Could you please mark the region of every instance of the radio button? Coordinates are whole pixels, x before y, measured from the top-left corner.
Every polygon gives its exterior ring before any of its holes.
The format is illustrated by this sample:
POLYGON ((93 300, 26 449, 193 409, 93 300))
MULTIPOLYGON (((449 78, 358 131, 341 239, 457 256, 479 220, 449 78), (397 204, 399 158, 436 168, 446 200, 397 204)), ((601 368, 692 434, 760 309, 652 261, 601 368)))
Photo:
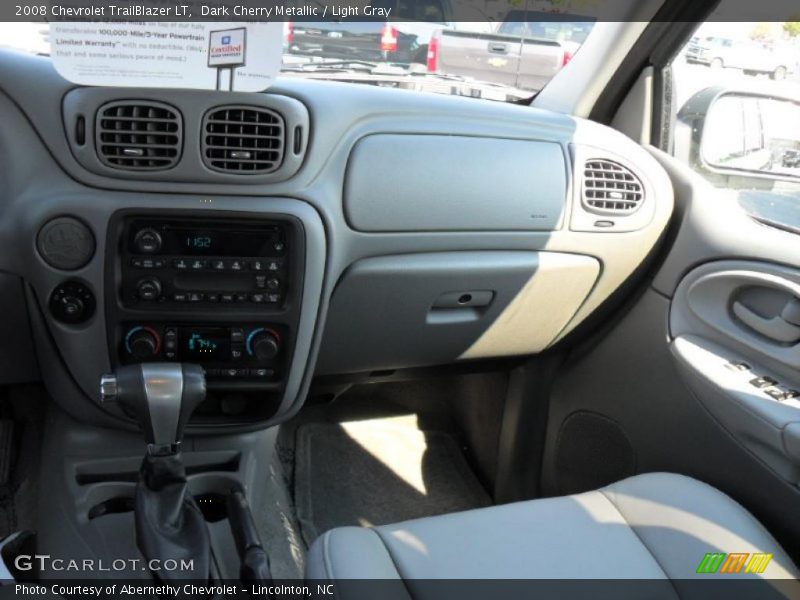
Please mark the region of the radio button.
POLYGON ((157 252, 161 249, 162 241, 161 235, 154 229, 150 228, 146 228, 137 232, 134 238, 134 244, 137 250, 141 253, 148 254, 152 254, 157 252))
POLYGON ((158 299, 161 294, 161 284, 159 280, 155 278, 147 278, 140 280, 137 284, 137 291, 139 298, 146 301, 150 301, 158 299))
POLYGON ((173 329, 165 335, 164 339, 164 343, 165 357, 168 359, 176 359, 177 343, 177 337, 173 329))

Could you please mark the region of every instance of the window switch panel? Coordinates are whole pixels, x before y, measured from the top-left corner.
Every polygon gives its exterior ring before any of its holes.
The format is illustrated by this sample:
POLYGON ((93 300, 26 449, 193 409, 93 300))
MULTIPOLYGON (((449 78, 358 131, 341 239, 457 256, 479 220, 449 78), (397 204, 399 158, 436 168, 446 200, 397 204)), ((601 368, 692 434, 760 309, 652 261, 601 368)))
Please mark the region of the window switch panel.
POLYGON ((769 388, 778 384, 779 382, 771 377, 765 376, 761 376, 750 380, 750 384, 755 387, 759 389, 769 388))

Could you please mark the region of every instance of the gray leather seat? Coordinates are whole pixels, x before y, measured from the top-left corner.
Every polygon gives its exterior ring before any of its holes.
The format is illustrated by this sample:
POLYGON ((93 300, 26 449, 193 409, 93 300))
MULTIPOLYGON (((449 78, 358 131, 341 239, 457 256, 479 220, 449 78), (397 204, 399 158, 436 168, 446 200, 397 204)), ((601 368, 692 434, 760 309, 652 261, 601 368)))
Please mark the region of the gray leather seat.
POLYGON ((309 579, 554 579, 684 579, 702 576, 696 572, 706 553, 765 553, 773 555, 762 575, 741 572, 730 577, 797 578, 800 573, 787 554, 765 528, 739 504, 713 487, 687 477, 662 472, 635 476, 596 491, 562 497, 535 500, 369 528, 345 527, 329 531, 314 542, 308 556, 307 575, 309 579))

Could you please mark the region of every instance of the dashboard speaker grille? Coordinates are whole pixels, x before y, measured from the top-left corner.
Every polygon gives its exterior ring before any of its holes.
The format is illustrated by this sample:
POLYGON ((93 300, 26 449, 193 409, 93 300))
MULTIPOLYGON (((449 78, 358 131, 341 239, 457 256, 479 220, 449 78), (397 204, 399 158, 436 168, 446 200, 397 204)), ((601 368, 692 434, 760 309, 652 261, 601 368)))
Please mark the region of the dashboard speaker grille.
POLYGON ((117 101, 102 106, 98 111, 96 119, 96 147, 99 159, 106 165, 117 169, 140 170, 161 170, 173 167, 180 157, 182 146, 182 121, 180 113, 176 109, 164 104, 147 101, 117 101))
POLYGON ((585 162, 582 199, 585 207, 595 213, 622 215, 630 214, 639 209, 644 198, 644 188, 641 182, 628 168, 610 160, 602 159, 592 159, 585 162))
POLYGON ((205 115, 203 124, 202 154, 206 165, 210 168, 219 171, 243 174, 264 174, 274 171, 280 167, 284 155, 285 141, 285 128, 283 118, 275 111, 264 108, 248 106, 227 106, 212 110, 205 115))

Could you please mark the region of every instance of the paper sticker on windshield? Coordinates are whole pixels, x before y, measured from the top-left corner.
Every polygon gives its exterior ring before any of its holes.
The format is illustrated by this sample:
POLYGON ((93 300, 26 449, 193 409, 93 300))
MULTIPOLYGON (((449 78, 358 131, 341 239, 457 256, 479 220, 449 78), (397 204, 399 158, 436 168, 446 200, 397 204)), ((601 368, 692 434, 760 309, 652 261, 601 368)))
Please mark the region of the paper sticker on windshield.
POLYGON ((56 70, 66 79, 82 85, 208 89, 253 92, 263 91, 272 84, 281 67, 283 27, 280 22, 260 23, 180 23, 174 22, 130 23, 87 23, 52 23, 50 32, 51 54, 56 70))

